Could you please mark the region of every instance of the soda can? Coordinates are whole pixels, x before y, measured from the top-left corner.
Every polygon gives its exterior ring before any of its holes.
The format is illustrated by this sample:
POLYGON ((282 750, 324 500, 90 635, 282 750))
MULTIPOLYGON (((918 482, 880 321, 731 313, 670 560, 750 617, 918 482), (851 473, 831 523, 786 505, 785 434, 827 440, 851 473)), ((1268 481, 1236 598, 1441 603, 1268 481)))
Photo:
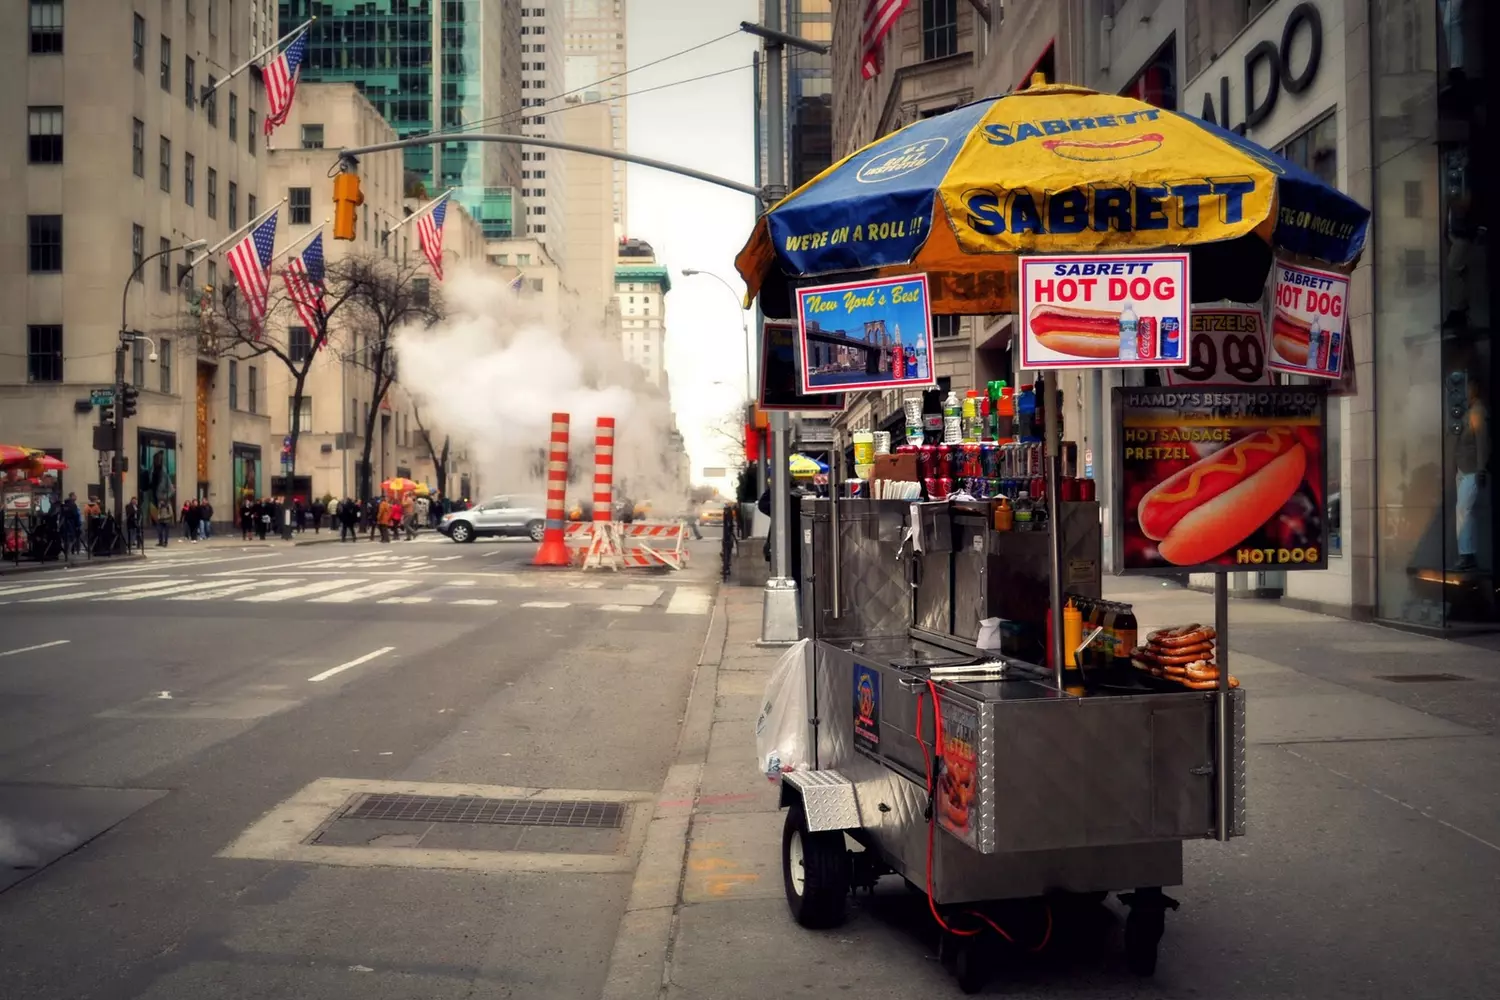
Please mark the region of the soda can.
POLYGON ((954 481, 950 476, 939 477, 936 481, 938 492, 937 499, 946 499, 953 493, 954 481))
POLYGON ((952 455, 952 448, 946 444, 936 445, 936 454, 935 475, 940 478, 949 478, 953 476, 952 455))
POLYGON ((849 498, 860 498, 864 496, 864 481, 859 479, 847 479, 845 482, 845 491, 844 495, 849 498))
POLYGON ((937 453, 937 446, 933 445, 923 444, 918 450, 919 476, 925 480, 936 475, 937 453))
POLYGON ((981 446, 981 458, 982 472, 985 477, 993 479, 998 477, 999 455, 1000 450, 998 445, 992 442, 983 442, 981 446))
POLYGON ((1138 356, 1141 360, 1153 359, 1156 355, 1157 325, 1157 318, 1148 316, 1140 316, 1138 320, 1138 330, 1137 334, 1138 356))
POLYGON ((1164 317, 1161 321, 1161 359, 1168 361, 1183 361, 1183 348, 1180 327, 1180 320, 1176 317, 1164 317))

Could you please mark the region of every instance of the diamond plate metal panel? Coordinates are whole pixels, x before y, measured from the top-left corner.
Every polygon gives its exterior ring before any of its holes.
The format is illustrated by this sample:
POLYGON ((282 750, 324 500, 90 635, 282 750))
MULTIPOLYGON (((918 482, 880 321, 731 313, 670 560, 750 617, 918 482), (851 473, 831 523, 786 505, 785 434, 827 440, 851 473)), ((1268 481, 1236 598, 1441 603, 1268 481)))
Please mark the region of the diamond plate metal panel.
POLYGON ((813 832, 852 829, 862 825, 854 784, 836 769, 810 771, 794 771, 783 776, 783 781, 800 790, 809 831, 813 832))
POLYGON ((873 636, 904 635, 912 621, 912 597, 905 570, 905 557, 896 557, 905 527, 899 507, 882 504, 869 517, 841 522, 841 581, 842 607, 846 614, 853 612, 860 622, 859 634, 873 636))

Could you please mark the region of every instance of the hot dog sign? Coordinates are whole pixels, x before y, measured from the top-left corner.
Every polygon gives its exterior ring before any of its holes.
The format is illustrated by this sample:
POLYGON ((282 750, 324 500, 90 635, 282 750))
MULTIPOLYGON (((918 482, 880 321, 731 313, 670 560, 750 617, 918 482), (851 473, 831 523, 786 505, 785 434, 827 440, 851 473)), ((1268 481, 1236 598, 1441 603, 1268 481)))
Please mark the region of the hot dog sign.
POLYGON ((1186 254, 1131 254, 1127 255, 1053 255, 1020 257, 1020 308, 1022 367, 1033 370, 1090 367, 1174 367, 1184 364, 1189 355, 1188 292, 1189 268, 1186 254))
POLYGON ((1127 388, 1114 390, 1120 441, 1117 453, 1118 548, 1123 572, 1242 571, 1326 568, 1326 390, 1321 386, 1207 389, 1127 388))
POLYGON ((1274 270, 1272 326, 1270 367, 1274 371, 1336 379, 1341 376, 1346 347, 1346 314, 1349 280, 1347 276, 1330 271, 1278 262, 1274 270))

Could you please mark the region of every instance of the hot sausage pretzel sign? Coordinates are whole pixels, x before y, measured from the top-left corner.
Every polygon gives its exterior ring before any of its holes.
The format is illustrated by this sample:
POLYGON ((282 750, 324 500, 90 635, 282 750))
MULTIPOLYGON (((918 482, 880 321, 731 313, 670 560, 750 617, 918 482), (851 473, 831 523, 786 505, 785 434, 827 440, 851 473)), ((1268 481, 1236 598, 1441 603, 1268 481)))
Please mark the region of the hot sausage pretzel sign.
POLYGON ((1274 268, 1271 352, 1270 367, 1275 371, 1336 379, 1341 376, 1346 347, 1346 311, 1349 282, 1347 275, 1277 261, 1274 268))
POLYGON ((1032 256, 1019 258, 1022 367, 1028 369, 1123 367, 1177 367, 1189 359, 1188 291, 1189 271, 1186 254, 1032 256))
POLYGON ((1326 568, 1326 391, 1322 385, 1233 389, 1127 388, 1113 390, 1120 436, 1117 479, 1121 565, 1123 572, 1293 570, 1326 568))

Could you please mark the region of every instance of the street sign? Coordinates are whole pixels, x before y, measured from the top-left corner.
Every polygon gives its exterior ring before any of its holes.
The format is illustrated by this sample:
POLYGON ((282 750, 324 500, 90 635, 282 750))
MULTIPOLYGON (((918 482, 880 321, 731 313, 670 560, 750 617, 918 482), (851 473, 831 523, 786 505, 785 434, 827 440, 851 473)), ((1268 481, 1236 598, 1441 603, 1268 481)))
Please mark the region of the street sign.
POLYGON ((104 406, 113 405, 115 392, 113 387, 91 389, 90 396, 90 401, 93 406, 104 406))

